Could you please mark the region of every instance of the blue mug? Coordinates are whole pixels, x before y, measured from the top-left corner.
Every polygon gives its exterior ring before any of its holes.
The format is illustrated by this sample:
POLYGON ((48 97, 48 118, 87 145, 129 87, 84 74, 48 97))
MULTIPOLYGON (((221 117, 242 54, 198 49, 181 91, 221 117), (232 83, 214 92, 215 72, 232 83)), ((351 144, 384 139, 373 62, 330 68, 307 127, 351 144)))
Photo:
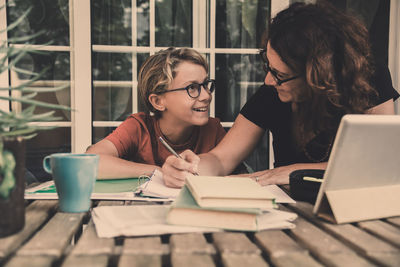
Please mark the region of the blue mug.
POLYGON ((91 202, 90 200, 91 196, 97 176, 99 156, 95 154, 84 154, 62 153, 56 153, 45 157, 43 161, 43 167, 46 172, 52 174, 59 200, 59 207, 62 212, 85 212, 89 210, 91 202))

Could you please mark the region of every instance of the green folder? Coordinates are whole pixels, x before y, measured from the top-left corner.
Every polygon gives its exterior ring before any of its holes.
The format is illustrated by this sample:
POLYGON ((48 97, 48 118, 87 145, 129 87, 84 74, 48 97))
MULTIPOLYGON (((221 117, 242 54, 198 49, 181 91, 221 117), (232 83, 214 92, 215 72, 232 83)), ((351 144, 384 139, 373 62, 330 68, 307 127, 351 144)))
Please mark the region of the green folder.
MULTIPOLYGON (((94 188, 92 195, 92 199, 105 199, 112 200, 110 199, 121 200, 138 200, 142 196, 135 194, 135 193, 139 185, 149 180, 145 178, 133 177, 134 178, 114 179, 100 180, 96 180, 94 188)), ((34 187, 25 190, 25 199, 57 199, 57 193, 55 185, 53 181, 48 181, 34 187)))
MULTIPOLYGON (((130 192, 134 192, 139 185, 142 181, 139 182, 139 178, 128 178, 124 179, 116 179, 100 180, 96 180, 95 185, 93 192, 94 193, 113 193, 130 192)), ((45 187, 32 192, 33 193, 56 193, 56 189, 54 183, 52 183, 45 187)))

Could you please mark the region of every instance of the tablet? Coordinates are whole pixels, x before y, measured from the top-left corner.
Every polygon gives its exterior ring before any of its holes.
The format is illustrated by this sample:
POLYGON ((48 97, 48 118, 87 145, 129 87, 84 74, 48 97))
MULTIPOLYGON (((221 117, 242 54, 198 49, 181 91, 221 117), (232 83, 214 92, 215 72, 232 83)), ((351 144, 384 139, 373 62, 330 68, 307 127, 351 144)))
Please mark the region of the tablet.
POLYGON ((330 219, 337 223, 357 221, 400 215, 400 115, 345 115, 342 119, 335 139, 322 184, 319 191, 313 212, 322 217, 330 219))

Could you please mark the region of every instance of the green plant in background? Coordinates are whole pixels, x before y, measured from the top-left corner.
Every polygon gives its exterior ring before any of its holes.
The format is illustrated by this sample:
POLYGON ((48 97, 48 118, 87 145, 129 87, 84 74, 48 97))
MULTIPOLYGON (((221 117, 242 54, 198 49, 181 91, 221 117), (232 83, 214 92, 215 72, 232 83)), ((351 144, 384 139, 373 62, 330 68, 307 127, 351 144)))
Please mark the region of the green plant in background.
MULTIPOLYGON (((0 75, 7 75, 10 71, 30 78, 15 86, 0 87, 0 101, 5 101, 8 103, 19 103, 24 106, 22 111, 13 110, 9 111, 0 110, 0 197, 7 198, 15 185, 14 169, 16 164, 13 154, 4 148, 4 139, 21 138, 28 139, 34 137, 38 131, 53 129, 53 126, 40 126, 33 123, 55 121, 62 119, 53 115, 56 109, 71 110, 70 107, 61 105, 48 103, 34 99, 40 93, 45 93, 58 91, 67 88, 70 84, 54 87, 33 87, 32 85, 41 78, 47 70, 46 68, 39 72, 35 72, 18 67, 25 56, 31 53, 45 53, 29 45, 15 46, 8 43, 25 43, 42 34, 42 32, 34 34, 20 37, 16 37, 5 40, 0 40, 0 75), (39 113, 35 112, 36 107, 42 107, 48 109, 48 112, 39 113)), ((0 29, 0 33, 7 32, 17 27, 30 11, 29 8, 20 18, 4 29, 0 29)), ((0 9, 6 8, 1 6, 0 9)))

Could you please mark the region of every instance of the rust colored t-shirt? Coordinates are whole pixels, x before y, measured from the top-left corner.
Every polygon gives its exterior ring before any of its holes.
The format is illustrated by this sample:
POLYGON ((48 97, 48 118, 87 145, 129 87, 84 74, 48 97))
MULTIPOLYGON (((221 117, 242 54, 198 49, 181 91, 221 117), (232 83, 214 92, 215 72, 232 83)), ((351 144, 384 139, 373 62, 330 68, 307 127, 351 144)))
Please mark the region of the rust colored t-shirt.
MULTIPOLYGON (((161 166, 167 157, 171 154, 161 143, 158 139, 159 136, 163 136, 156 118, 142 112, 133 114, 127 118, 124 122, 109 135, 105 138, 114 144, 118 151, 119 157, 128 160, 139 163, 151 164, 161 166)), ((226 133, 218 119, 214 118, 209 118, 208 124, 201 126, 196 126, 190 139, 184 144, 176 145, 168 143, 178 154, 187 149, 192 150, 195 154, 205 153, 209 151, 217 145, 222 139, 226 133)))

